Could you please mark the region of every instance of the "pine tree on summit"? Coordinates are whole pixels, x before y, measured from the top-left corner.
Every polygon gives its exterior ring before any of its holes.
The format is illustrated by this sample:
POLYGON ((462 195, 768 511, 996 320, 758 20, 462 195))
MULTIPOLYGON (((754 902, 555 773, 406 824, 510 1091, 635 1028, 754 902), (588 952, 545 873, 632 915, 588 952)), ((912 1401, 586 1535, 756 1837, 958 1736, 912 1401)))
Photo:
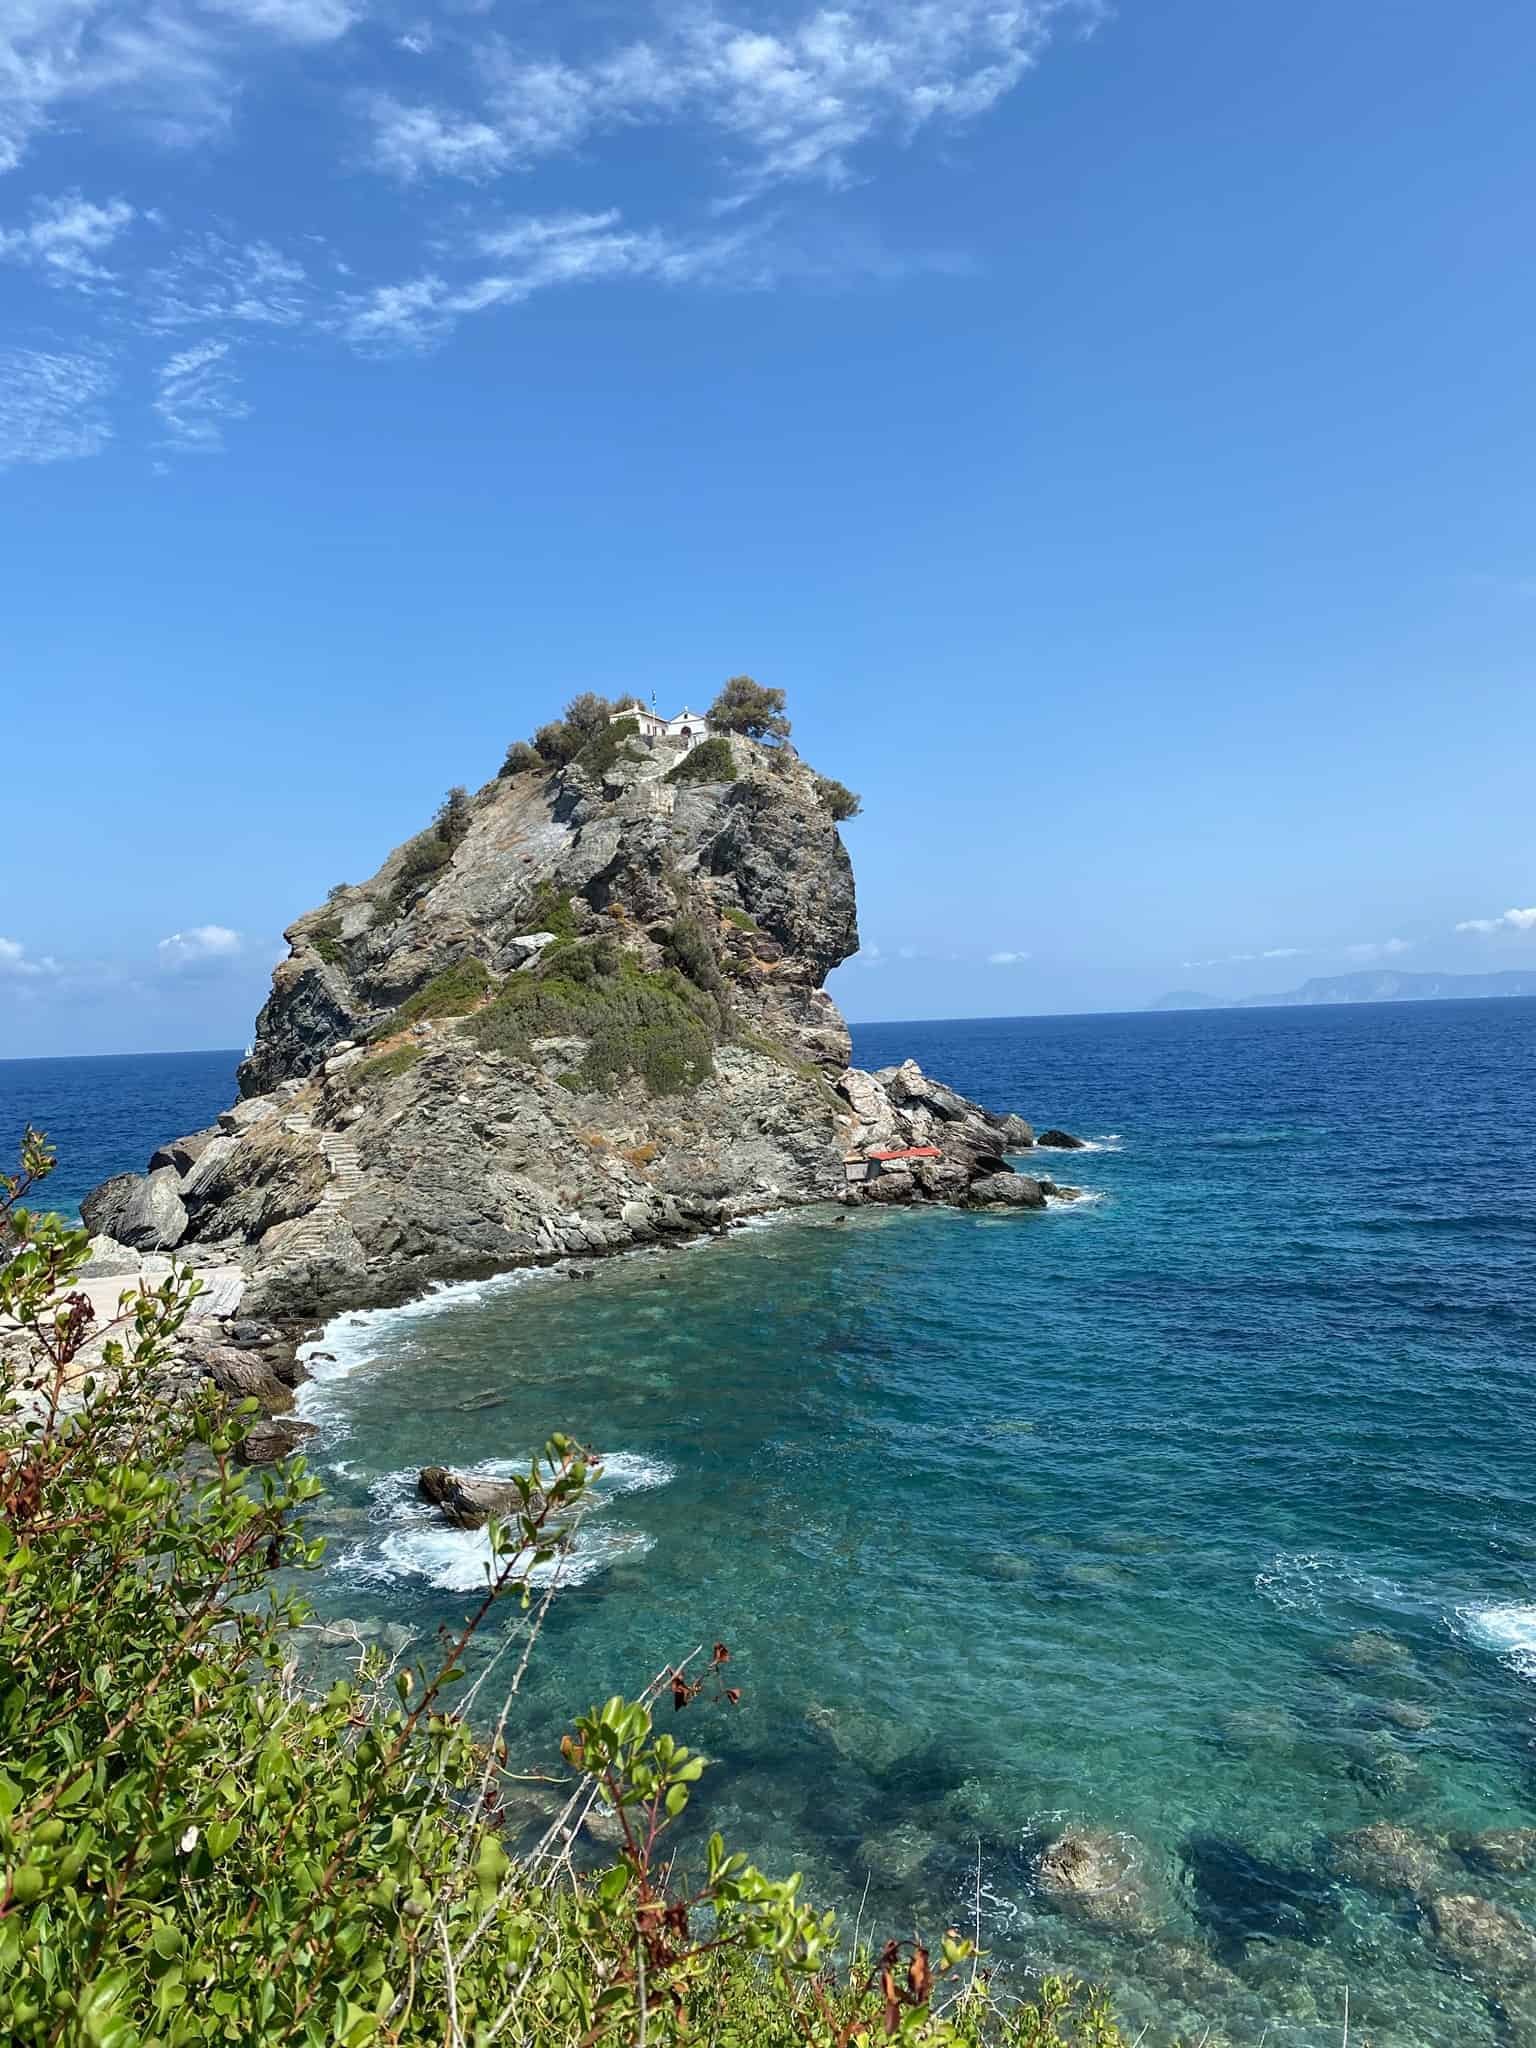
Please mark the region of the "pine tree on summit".
POLYGON ((786 741, 792 725, 785 713, 785 693, 782 689, 761 685, 748 675, 738 675, 728 680, 710 707, 706 717, 710 726, 716 732, 729 732, 760 740, 786 741))

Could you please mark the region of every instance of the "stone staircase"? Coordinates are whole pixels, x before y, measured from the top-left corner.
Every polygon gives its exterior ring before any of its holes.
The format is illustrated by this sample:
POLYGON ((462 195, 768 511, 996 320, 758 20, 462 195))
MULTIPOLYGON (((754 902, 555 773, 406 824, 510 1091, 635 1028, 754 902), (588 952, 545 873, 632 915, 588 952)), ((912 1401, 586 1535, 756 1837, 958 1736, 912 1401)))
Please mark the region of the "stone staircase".
MULTIPOLYGON (((320 1146, 329 1166, 330 1178, 319 1200, 311 1211, 287 1225, 280 1244, 273 1248, 284 1262, 301 1263, 323 1251, 331 1220, 362 1187, 362 1174, 356 1145, 343 1135, 330 1132, 318 1133, 320 1146)), ((295 1135, 314 1131, 310 1117, 296 1112, 283 1118, 282 1129, 295 1135)))

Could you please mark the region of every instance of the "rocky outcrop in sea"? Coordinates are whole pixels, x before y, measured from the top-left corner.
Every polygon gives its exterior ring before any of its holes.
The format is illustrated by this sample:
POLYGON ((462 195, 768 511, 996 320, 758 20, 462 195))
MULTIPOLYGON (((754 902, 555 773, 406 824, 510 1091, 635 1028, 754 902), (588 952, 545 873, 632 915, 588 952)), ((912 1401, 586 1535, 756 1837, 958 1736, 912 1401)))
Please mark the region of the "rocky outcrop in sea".
POLYGON ((789 1204, 933 1202, 1028 1210, 1065 1191, 1012 1165, 1035 1141, 1022 1117, 992 1115, 909 1063, 873 1074, 851 1067, 848 1029, 823 983, 858 947, 853 874, 823 782, 790 747, 731 737, 727 779, 689 780, 683 750, 607 733, 568 766, 504 773, 388 857, 370 880, 341 886, 295 922, 240 1076, 241 1099, 211 1128, 163 1144, 144 1175, 117 1175, 81 1205, 86 1225, 111 1245, 236 1261, 247 1275, 243 1313, 287 1318, 408 1295, 430 1280, 689 1236, 789 1204))

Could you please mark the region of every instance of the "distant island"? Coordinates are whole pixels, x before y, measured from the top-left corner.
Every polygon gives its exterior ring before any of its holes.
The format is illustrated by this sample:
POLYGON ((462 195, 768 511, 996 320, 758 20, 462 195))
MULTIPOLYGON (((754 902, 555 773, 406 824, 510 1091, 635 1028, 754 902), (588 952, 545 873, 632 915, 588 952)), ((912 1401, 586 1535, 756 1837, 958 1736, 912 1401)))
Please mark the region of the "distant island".
POLYGON ((1485 974, 1413 973, 1395 971, 1363 970, 1334 976, 1312 977, 1293 990, 1228 998, 1192 990, 1178 990, 1167 993, 1147 1007, 1154 1011, 1312 1006, 1337 1004, 1536 997, 1536 970, 1509 970, 1485 974))

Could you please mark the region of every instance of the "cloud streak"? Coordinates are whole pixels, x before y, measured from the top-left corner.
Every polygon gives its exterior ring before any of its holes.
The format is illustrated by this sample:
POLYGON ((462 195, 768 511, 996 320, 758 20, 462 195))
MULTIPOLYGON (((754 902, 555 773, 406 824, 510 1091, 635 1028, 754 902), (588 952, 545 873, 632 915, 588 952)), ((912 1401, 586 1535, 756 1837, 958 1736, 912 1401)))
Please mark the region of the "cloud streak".
POLYGON ((57 961, 49 954, 35 960, 29 956, 21 942, 0 936, 0 977, 35 978, 56 975, 61 971, 57 961))
POLYGON ((52 199, 39 197, 33 201, 30 222, 21 228, 0 228, 0 260, 38 268, 50 284, 89 292, 111 283, 114 274, 97 259, 135 218, 135 209, 121 198, 97 205, 75 191, 52 199))
POLYGON ((1471 932, 1486 935, 1504 931, 1522 933, 1536 931, 1536 906, 1521 908, 1511 908, 1497 917, 1477 918, 1461 921, 1455 927, 1456 932, 1471 932))
POLYGON ((217 924, 206 924, 173 934, 159 941, 157 950, 161 965, 171 968, 183 968, 229 958, 240 952, 243 942, 239 932, 217 924))
POLYGON ((856 0, 760 21, 707 5, 676 14, 651 38, 625 40, 579 61, 490 37, 475 50, 475 70, 485 84, 474 107, 457 108, 378 95, 364 106, 375 167, 404 180, 441 175, 481 179, 573 150, 608 132, 657 124, 685 125, 727 152, 728 206, 778 183, 814 182, 835 190, 854 181, 858 154, 878 138, 905 146, 930 127, 954 129, 989 112, 1031 69, 1062 22, 1091 25, 1099 10, 1088 0, 856 0))
POLYGON ((115 372, 103 358, 94 353, 0 349, 0 469, 19 463, 42 464, 78 459, 100 453, 113 435, 103 404, 116 383, 115 372))

